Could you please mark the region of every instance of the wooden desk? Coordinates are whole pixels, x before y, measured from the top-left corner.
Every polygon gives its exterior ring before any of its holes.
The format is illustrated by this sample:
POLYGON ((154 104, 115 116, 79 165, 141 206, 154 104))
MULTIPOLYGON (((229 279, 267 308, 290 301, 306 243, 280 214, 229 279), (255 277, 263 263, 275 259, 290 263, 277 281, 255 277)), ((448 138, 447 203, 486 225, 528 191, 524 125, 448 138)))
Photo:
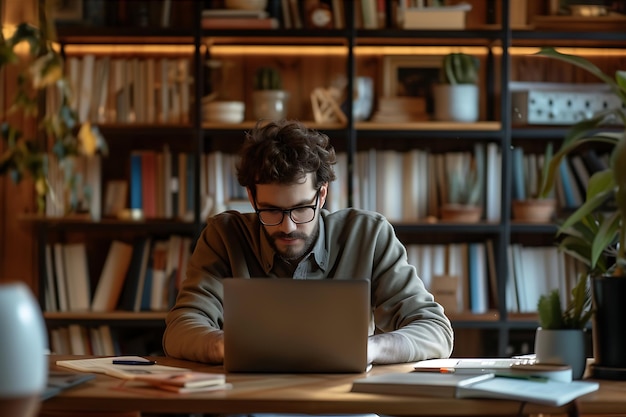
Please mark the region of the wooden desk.
MULTIPOLYGON (((198 413, 227 414, 261 412, 287 413, 334 414, 373 413, 392 415, 434 415, 441 416, 518 415, 521 403, 516 401, 417 397, 350 393, 352 381, 364 374, 275 374, 228 374, 226 380, 234 385, 230 390, 183 395, 159 391, 128 381, 123 389, 118 388, 122 380, 99 374, 96 379, 44 402, 41 410, 59 410, 138 411, 156 413, 198 413)), ((581 414, 626 414, 626 381, 601 381, 600 390, 578 399, 581 414)), ((161 364, 184 367, 206 372, 223 372, 223 368, 165 358, 156 358, 161 364)), ((538 413, 562 414, 571 410, 567 407, 555 408, 528 403, 523 409, 524 413, 538 413)), ((408 372, 411 368, 410 363, 401 365, 375 366, 369 374, 373 375, 388 372, 408 372)), ((51 364, 61 357, 51 357, 51 364)), ((52 364, 51 368, 61 369, 52 364)))

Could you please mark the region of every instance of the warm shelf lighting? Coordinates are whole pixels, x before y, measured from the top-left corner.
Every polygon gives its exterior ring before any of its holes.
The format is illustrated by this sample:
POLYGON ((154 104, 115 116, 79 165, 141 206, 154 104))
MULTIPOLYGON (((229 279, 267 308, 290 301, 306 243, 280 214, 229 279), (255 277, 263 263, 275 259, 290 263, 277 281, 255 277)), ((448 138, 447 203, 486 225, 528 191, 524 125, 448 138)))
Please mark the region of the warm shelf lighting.
POLYGON ((343 46, 326 46, 286 45, 274 46, 240 45, 236 46, 232 45, 214 45, 208 47, 211 53, 218 55, 304 55, 343 56, 347 55, 348 51, 347 47, 343 46))
POLYGON ((65 54, 76 54, 113 55, 131 54, 154 55, 191 55, 194 51, 194 45, 110 45, 65 45, 65 54))
MULTIPOLYGON (((593 48, 571 47, 557 47, 556 50, 562 53, 580 56, 596 56, 594 57, 603 56, 626 56, 626 49, 612 48, 593 48)), ((510 55, 514 55, 518 56, 523 55, 531 55, 539 52, 541 48, 535 47, 510 47, 509 50, 510 55)), ((501 54, 501 48, 494 49, 494 53, 501 54)))

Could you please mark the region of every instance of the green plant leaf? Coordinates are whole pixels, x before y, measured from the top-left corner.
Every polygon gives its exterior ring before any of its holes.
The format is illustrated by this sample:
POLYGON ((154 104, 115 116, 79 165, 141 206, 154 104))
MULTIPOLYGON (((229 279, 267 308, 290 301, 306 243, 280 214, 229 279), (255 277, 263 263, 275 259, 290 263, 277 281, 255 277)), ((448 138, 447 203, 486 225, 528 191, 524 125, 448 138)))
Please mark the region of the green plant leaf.
POLYGON ((612 245, 617 241, 620 223, 620 213, 616 211, 604 221, 602 223, 593 241, 591 249, 591 267, 594 268, 598 260, 602 255, 608 246, 612 245))

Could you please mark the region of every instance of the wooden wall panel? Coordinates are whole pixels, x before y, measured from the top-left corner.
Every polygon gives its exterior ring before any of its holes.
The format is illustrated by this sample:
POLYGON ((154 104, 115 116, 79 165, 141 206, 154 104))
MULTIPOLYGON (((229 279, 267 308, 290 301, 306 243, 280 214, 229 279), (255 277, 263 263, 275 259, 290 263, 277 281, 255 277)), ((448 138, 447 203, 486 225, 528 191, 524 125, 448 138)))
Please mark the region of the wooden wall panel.
MULTIPOLYGON (((31 213, 36 210, 34 202, 34 190, 32 182, 28 180, 16 185, 6 176, 1 176, 0 181, 0 281, 20 280, 26 282, 36 292, 37 261, 34 231, 31 226, 20 220, 20 214, 25 213, 31 213)), ((36 128, 36 122, 31 119, 25 119, 19 114, 6 114, 14 93, 15 81, 18 69, 12 67, 4 69, 4 74, 0 74, 0 81, 2 85, 0 99, 0 120, 7 120, 28 135, 34 135, 36 128)), ((5 145, 3 140, 0 144, 0 152, 4 152, 5 145)))

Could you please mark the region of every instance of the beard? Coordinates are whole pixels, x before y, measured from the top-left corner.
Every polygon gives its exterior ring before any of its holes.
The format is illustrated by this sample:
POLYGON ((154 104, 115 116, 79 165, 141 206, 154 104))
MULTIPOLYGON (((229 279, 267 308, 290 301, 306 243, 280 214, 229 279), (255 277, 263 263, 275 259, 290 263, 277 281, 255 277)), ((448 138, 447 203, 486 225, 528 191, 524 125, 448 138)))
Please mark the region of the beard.
POLYGON ((270 235, 264 227, 264 231, 270 245, 280 257, 287 261, 294 261, 299 260, 311 250, 319 233, 319 221, 310 235, 303 233, 297 231, 289 234, 281 232, 277 232, 270 235), (277 245, 277 240, 282 238, 293 239, 301 239, 304 243, 301 245, 292 245, 282 248, 277 245))

